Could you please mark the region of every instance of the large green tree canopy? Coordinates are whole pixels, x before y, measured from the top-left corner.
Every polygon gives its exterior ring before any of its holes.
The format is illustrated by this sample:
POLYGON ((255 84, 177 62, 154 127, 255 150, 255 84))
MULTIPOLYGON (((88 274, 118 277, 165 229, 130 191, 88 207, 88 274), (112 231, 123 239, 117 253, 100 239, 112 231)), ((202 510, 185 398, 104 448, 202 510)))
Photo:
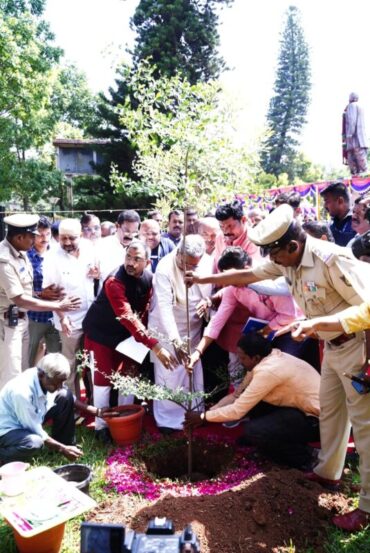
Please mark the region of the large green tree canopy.
POLYGON ((223 5, 231 4, 232 0, 141 0, 131 21, 131 26, 137 33, 133 54, 134 66, 141 60, 150 58, 156 67, 157 72, 169 76, 173 76, 180 72, 191 84, 216 78, 225 67, 224 62, 217 52, 219 44, 218 24, 219 18, 217 11, 223 5))
POLYGON ((54 37, 41 17, 44 2, 35 0, 24 1, 18 0, 4 2, 0 1, 0 52, 0 200, 20 199, 23 203, 24 208, 28 208, 30 203, 51 195, 52 189, 60 186, 61 176, 56 170, 51 156, 45 157, 42 150, 45 145, 51 142, 57 124, 61 121, 74 125, 87 123, 88 113, 92 106, 92 100, 83 76, 71 65, 62 66, 58 63, 63 52, 53 44, 54 37))
POLYGON ((120 108, 120 121, 128 137, 136 145, 136 156, 134 168, 138 181, 133 180, 113 169, 112 181, 119 191, 125 190, 127 194, 146 193, 159 200, 164 198, 171 206, 198 205, 207 211, 207 206, 227 197, 231 197, 237 192, 244 192, 253 187, 253 181, 258 169, 258 164, 245 145, 238 144, 234 125, 236 114, 223 95, 217 82, 191 84, 180 75, 158 78, 154 67, 143 60, 135 71, 127 70, 126 81, 137 104, 134 108, 129 98, 120 108))

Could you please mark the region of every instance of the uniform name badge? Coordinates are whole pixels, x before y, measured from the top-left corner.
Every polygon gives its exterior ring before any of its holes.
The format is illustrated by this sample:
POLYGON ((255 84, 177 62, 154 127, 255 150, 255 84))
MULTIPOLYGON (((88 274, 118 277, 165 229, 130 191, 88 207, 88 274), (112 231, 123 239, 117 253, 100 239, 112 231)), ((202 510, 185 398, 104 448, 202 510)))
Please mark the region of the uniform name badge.
POLYGON ((317 287, 315 282, 313 281, 305 281, 304 284, 303 289, 304 287, 304 292, 309 293, 313 293, 317 292, 317 287))

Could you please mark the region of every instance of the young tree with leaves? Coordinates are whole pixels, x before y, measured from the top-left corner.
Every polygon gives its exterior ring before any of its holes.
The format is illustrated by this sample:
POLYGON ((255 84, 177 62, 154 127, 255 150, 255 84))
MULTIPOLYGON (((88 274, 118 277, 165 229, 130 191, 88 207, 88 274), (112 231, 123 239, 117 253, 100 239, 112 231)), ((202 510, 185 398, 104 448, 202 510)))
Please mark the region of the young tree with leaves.
POLYGON ((309 93, 311 85, 310 76, 309 52, 300 21, 300 14, 298 8, 290 6, 287 12, 285 26, 281 37, 277 71, 274 89, 274 95, 271 100, 267 116, 267 120, 269 128, 269 134, 264 143, 261 154, 261 164, 265 172, 277 176, 282 173, 287 173, 291 181, 295 175, 295 158, 299 142, 297 138, 300 134, 306 119, 307 108, 309 103, 309 93))
POLYGON ((225 5, 231 4, 233 0, 141 0, 131 21, 131 27, 137 34, 133 53, 134 67, 143 59, 149 59, 156 67, 156 75, 173 76, 180 72, 192 85, 200 81, 205 82, 218 77, 225 67, 225 63, 217 52, 220 41, 217 27, 219 22, 218 9, 225 5))
POLYGON ((235 129, 233 122, 236 114, 223 96, 217 83, 200 83, 192 85, 180 76, 156 78, 155 67, 144 61, 139 64, 137 71, 131 73, 129 85, 137 104, 134 110, 128 100, 121 108, 120 121, 129 139, 135 143, 137 150, 133 167, 138 179, 134 181, 114 168, 111 179, 118 191, 126 190, 128 194, 146 193, 159 200, 165 198, 168 205, 179 207, 189 205, 201 205, 206 211, 208 205, 214 204, 222 198, 232 198, 236 192, 243 192, 252 189, 254 178, 258 170, 257 160, 250 154, 245 145, 238 145, 235 129))

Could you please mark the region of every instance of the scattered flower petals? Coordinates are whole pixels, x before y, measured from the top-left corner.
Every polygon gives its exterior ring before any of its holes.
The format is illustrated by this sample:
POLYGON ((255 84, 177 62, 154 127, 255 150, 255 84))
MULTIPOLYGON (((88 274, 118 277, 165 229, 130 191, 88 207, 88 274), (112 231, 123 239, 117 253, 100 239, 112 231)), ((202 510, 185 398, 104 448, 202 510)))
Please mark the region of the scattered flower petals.
MULTIPOLYGON (((242 447, 236 448, 236 453, 231 468, 223 472, 217 477, 197 482, 190 483, 161 478, 156 478, 146 471, 145 467, 135 462, 135 449, 130 446, 124 449, 117 449, 107 460, 108 467, 105 476, 108 483, 106 487, 122 494, 137 494, 149 500, 156 500, 164 493, 169 493, 175 496, 191 496, 214 495, 219 494, 236 486, 259 472, 257 465, 253 460, 248 459, 248 448, 242 447)), ((225 438, 213 436, 206 438, 225 443, 225 438)))

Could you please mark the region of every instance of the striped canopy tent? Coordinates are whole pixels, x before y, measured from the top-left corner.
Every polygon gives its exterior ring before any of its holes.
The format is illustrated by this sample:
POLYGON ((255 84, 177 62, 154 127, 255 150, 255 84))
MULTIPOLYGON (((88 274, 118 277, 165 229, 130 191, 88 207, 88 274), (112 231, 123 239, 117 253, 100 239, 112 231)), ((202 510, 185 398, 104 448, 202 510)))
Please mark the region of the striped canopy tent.
MULTIPOLYGON (((255 194, 246 195, 245 199, 251 203, 266 208, 272 207, 274 199, 278 194, 293 192, 298 192, 302 198, 311 197, 314 201, 316 212, 318 216, 320 203, 320 192, 332 182, 332 181, 322 181, 314 183, 307 183, 303 184, 269 189, 264 194, 264 196, 255 194)), ((367 192, 370 188, 370 176, 362 178, 358 177, 340 180, 350 188, 350 193, 361 194, 367 192)))

